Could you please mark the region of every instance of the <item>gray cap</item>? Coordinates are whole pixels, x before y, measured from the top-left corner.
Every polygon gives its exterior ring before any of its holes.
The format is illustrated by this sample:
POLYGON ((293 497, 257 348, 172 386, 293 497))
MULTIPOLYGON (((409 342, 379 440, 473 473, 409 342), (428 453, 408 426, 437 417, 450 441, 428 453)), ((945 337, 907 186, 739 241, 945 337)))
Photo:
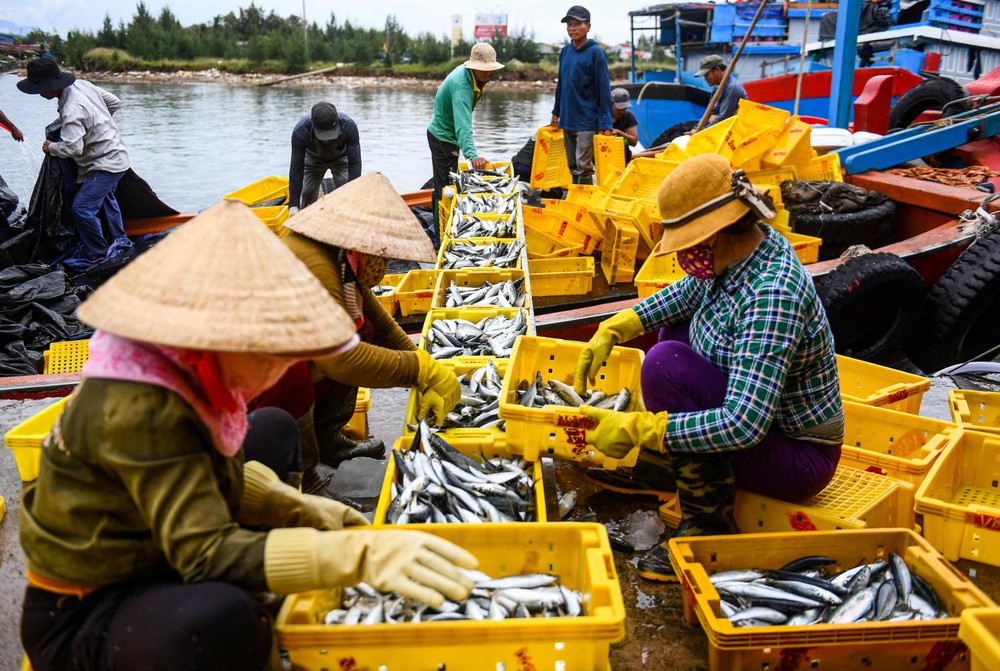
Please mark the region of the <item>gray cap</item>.
POLYGON ((591 14, 586 8, 578 5, 574 5, 568 10, 566 14, 561 20, 562 23, 568 23, 571 19, 589 23, 591 20, 591 14))
POLYGON ((611 91, 612 102, 613 102, 615 108, 622 110, 632 107, 629 94, 627 90, 623 88, 616 88, 611 91))
POLYGON ((695 74, 696 77, 703 77, 710 71, 718 67, 725 67, 725 62, 721 56, 713 54, 703 57, 699 64, 699 69, 695 74))
POLYGON ((326 102, 315 103, 310 114, 313 127, 313 132, 315 136, 319 141, 323 142, 335 140, 339 138, 341 130, 339 116, 336 108, 332 103, 326 102))

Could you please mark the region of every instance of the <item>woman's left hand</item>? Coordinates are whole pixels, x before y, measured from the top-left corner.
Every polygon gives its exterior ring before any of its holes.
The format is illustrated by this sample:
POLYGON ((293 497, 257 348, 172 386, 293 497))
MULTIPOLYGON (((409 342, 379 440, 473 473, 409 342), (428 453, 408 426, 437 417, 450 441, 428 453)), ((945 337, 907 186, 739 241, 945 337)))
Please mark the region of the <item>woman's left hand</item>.
POLYGON ((586 416, 597 421, 596 427, 587 430, 586 443, 593 446, 609 457, 620 459, 636 447, 657 452, 663 452, 663 441, 667 424, 667 412, 620 412, 580 405, 579 410, 586 416))

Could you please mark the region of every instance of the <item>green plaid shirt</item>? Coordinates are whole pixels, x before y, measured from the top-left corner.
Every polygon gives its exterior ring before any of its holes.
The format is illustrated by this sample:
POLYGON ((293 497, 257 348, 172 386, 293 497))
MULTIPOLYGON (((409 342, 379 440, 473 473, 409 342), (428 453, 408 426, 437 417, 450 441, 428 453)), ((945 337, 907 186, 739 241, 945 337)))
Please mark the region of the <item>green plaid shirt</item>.
POLYGON ((832 331, 809 274, 802 266, 789 243, 776 231, 768 227, 765 240, 749 256, 729 268, 722 276, 711 280, 699 280, 689 276, 634 306, 646 331, 690 320, 691 347, 728 376, 724 405, 706 411, 670 413, 664 443, 671 452, 723 452, 757 446, 775 421, 785 434, 804 438, 809 429, 843 416, 832 331))

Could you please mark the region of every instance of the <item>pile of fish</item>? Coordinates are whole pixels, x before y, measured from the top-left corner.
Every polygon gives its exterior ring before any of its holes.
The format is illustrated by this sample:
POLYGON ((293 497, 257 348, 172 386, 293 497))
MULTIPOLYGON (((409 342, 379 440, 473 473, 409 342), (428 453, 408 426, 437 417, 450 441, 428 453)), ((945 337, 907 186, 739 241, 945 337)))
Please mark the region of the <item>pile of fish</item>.
POLYGON ((461 196, 457 198, 452 211, 456 214, 474 214, 481 213, 504 214, 512 214, 516 212, 519 195, 516 192, 508 195, 498 194, 478 195, 474 197, 461 196))
POLYGON ((473 170, 456 173, 450 173, 451 178, 458 188, 458 192, 462 194, 483 193, 509 194, 516 188, 517 179, 502 172, 491 170, 473 170))
POLYGON ((382 296, 389 295, 396 291, 397 287, 388 285, 378 285, 371 287, 372 293, 376 296, 382 296))
POLYGON ((393 482, 390 503, 385 517, 388 524, 437 523, 464 523, 534 521, 535 517, 531 466, 522 459, 495 458, 478 460, 461 454, 441 437, 431 432, 426 422, 422 421, 418 426, 412 447, 404 452, 393 450, 393 458, 396 466, 397 482, 393 482))
POLYGON ((585 405, 618 411, 627 411, 632 401, 632 394, 628 388, 623 388, 618 394, 611 394, 598 390, 586 390, 583 396, 577 394, 573 386, 554 379, 544 382, 540 373, 537 373, 533 381, 522 380, 517 386, 517 396, 519 405, 531 408, 540 408, 551 405, 578 407, 585 405))
POLYGON ((498 411, 500 391, 502 379, 492 359, 488 360, 486 365, 458 377, 462 390, 461 401, 443 420, 443 429, 461 428, 504 429, 504 422, 499 417, 498 411))
POLYGON ((950 617, 941 607, 938 597, 931 586, 917 575, 910 572, 903 559, 893 552, 888 559, 860 565, 833 575, 827 574, 825 567, 836 563, 835 559, 822 556, 801 557, 775 570, 732 570, 714 574, 709 578, 721 597, 720 606, 723 615, 736 626, 747 627, 782 625, 843 624, 879 621, 925 620, 950 617))
POLYGON ((468 620, 480 621, 538 617, 575 617, 583 615, 584 595, 560 584, 558 576, 547 574, 524 574, 493 578, 479 571, 461 570, 476 584, 469 597, 462 603, 447 601, 439 608, 430 607, 392 593, 382 593, 364 582, 344 590, 341 607, 327 612, 323 619, 327 625, 366 625, 386 623, 411 623, 468 620))
POLYGON ((460 356, 489 356, 507 359, 510 355, 516 338, 527 333, 527 322, 524 310, 519 310, 511 317, 502 314, 483 318, 476 322, 465 319, 435 319, 427 332, 424 348, 436 359, 444 359, 460 356))
POLYGON ((523 307, 525 303, 525 294, 523 293, 524 279, 519 278, 515 280, 509 280, 495 284, 485 281, 480 286, 474 287, 459 286, 453 280, 449 285, 446 296, 446 308, 457 308, 481 306, 492 306, 506 308, 523 307))
POLYGON ((450 243, 444 251, 444 262, 441 269, 484 268, 490 267, 503 268, 515 268, 524 245, 522 240, 514 240, 510 242, 495 242, 482 244, 458 241, 450 243))
POLYGON ((475 238, 517 238, 517 228, 515 218, 509 215, 496 218, 485 218, 481 215, 456 213, 452 219, 452 230, 448 232, 449 237, 456 239, 475 238))

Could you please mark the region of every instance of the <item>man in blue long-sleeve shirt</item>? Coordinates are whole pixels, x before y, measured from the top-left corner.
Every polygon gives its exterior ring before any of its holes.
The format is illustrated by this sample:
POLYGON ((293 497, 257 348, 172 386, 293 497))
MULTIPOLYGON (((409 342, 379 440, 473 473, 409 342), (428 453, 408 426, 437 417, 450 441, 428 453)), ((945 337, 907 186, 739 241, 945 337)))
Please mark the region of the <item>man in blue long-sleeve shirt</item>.
POLYGON ((589 10, 581 6, 572 6, 562 20, 566 25, 571 42, 562 49, 559 60, 559 74, 551 125, 563 129, 567 160, 575 184, 593 184, 594 168, 593 140, 595 132, 611 136, 613 127, 610 79, 606 56, 602 48, 588 36, 591 27, 589 10))
POLYGON ((289 171, 289 198, 290 214, 294 215, 301 208, 306 207, 318 199, 322 181, 328 169, 332 175, 335 189, 361 176, 362 164, 359 131, 355 122, 345 114, 338 113, 335 106, 327 101, 314 104, 310 114, 304 117, 296 124, 291 137, 291 159, 289 171))

